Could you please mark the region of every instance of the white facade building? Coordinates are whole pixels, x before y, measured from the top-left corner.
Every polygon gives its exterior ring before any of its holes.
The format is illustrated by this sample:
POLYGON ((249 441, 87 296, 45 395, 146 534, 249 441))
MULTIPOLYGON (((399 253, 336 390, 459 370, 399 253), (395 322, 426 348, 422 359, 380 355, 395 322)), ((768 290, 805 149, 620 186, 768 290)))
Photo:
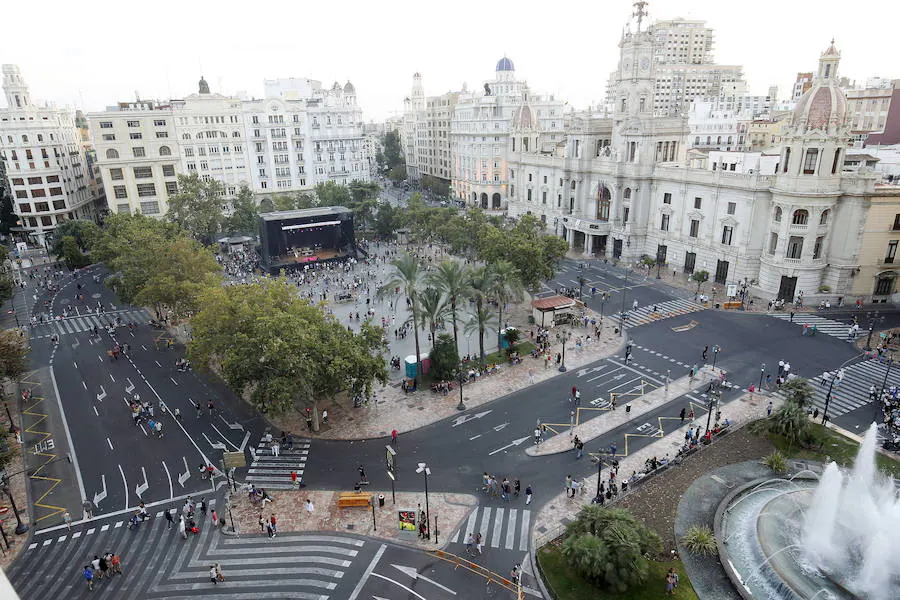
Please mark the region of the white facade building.
POLYGON ((2 65, 3 83, 7 106, 0 111, 0 159, 6 163, 6 174, 13 201, 13 211, 19 219, 19 226, 13 230, 23 232, 34 242, 44 246, 48 234, 60 223, 68 219, 97 219, 96 189, 92 190, 92 178, 84 144, 72 112, 46 105, 40 106, 32 100, 28 86, 16 65, 2 65))
POLYGON ((426 125, 426 101, 421 74, 416 72, 413 77, 413 83, 410 95, 404 99, 404 108, 400 130, 400 136, 401 148, 405 158, 408 178, 417 182, 421 176, 419 167, 420 147, 423 140, 420 131, 424 133, 426 125))

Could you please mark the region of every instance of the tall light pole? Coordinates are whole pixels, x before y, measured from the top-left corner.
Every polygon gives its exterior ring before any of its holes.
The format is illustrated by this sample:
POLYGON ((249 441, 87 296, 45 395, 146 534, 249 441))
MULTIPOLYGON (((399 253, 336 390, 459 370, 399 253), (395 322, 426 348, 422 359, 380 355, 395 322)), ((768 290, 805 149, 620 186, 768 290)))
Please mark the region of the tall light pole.
POLYGON ((710 388, 708 404, 708 416, 706 428, 704 435, 708 434, 710 428, 712 412, 717 405, 721 394, 721 388, 717 385, 714 390, 712 387, 710 388))
POLYGON ((714 355, 712 367, 713 371, 715 370, 717 356, 720 351, 720 347, 718 345, 714 345, 712 349, 714 355))
POLYGON ((463 366, 461 364, 457 375, 457 379, 459 387, 459 402, 456 408, 459 411, 463 411, 467 409, 463 401, 463 387, 467 376, 463 366))
POLYGON ((625 272, 625 276, 622 293, 622 306, 621 317, 622 315, 619 332, 621 338, 624 334, 625 324, 627 319, 626 310, 627 279, 629 269, 630 268, 626 267, 625 272))
POLYGON ((762 388, 766 365, 763 363, 761 367, 759 383, 757 387, 760 389, 762 388))
POLYGON ((827 416, 830 404, 832 397, 832 393, 835 381, 837 378, 837 370, 831 373, 829 386, 828 391, 826 395, 825 407, 822 415, 822 419, 821 423, 825 425, 827 421, 827 416))
POLYGON ((571 333, 564 330, 561 334, 557 334, 557 338, 562 341, 561 363, 559 367, 559 372, 566 372, 567 368, 565 364, 565 353, 566 343, 570 337, 571 333))
POLYGON ((425 462, 419 462, 415 473, 424 473, 426 509, 426 532, 430 540, 430 514, 429 509, 428 486, 428 477, 431 473, 425 462))
POLYGON ((884 396, 885 387, 890 373, 893 362, 893 356, 891 352, 888 361, 888 367, 885 374, 881 387, 881 391, 878 397, 874 403, 875 405, 875 420, 877 423, 877 418, 879 407, 881 400, 884 396))

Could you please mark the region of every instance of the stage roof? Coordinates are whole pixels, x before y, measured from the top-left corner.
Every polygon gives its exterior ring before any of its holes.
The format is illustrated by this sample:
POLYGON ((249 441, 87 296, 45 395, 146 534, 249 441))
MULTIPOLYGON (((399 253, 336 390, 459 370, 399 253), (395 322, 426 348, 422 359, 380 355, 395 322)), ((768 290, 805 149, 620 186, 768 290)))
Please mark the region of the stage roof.
POLYGON ((307 209, 261 213, 260 216, 263 221, 276 221, 310 217, 331 216, 345 214, 352 214, 350 210, 342 206, 331 206, 329 207, 319 207, 307 209))

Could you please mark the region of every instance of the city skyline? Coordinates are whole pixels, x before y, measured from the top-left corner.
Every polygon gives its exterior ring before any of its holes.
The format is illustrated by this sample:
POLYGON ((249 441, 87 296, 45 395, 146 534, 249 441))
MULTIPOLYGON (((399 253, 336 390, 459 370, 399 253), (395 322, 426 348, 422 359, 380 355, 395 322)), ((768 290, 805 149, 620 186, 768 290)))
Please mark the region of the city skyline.
MULTIPOLYGON (((530 35, 540 17, 540 10, 508 10, 510 5, 478 5, 463 1, 441 16, 442 32, 427 32, 430 13, 419 15, 411 2, 394 2, 390 11, 368 3, 349 3, 350 20, 329 15, 326 5, 284 6, 247 18, 243 34, 230 34, 235 11, 210 11, 193 5, 179 6, 178 20, 167 17, 161 31, 152 19, 141 18, 130 28, 121 25, 130 19, 115 4, 102 0, 93 5, 91 28, 99 32, 96 44, 72 47, 59 56, 57 44, 34 45, 29 27, 12 28, 2 41, 2 62, 19 64, 35 98, 92 112, 134 98, 165 100, 194 94, 201 74, 209 81, 212 91, 231 95, 244 90, 250 97, 262 97, 264 78, 309 77, 328 87, 335 81, 354 83, 366 121, 380 121, 401 111, 415 71, 422 73, 427 96, 460 89, 465 81, 471 91, 492 78, 495 62, 504 55, 515 61, 518 79, 526 80, 534 91, 558 95, 577 110, 603 101, 608 74, 616 67, 620 35, 633 8, 630 1, 618 0, 601 8, 578 1, 561 17, 558 34, 552 26, 530 35)), ((900 15, 900 8, 883 3, 882 17, 872 22, 863 11, 844 14, 838 24, 820 3, 763 1, 751 12, 737 16, 726 6, 705 1, 674 0, 649 4, 650 21, 682 18, 704 20, 715 30, 715 62, 743 65, 750 93, 765 94, 771 84, 779 85, 779 98, 786 99, 797 72, 810 71, 833 36, 842 55, 841 74, 860 83, 873 76, 896 77, 888 52, 873 51, 871 40, 885 39, 893 16, 900 15)), ((71 23, 82 17, 73 5, 58 4, 51 19, 42 24, 44 39, 64 38, 71 23)), ((9 22, 33 23, 38 17, 30 6, 18 4, 10 8, 9 22)), ((155 9, 167 12, 176 5, 165 0, 155 9)))

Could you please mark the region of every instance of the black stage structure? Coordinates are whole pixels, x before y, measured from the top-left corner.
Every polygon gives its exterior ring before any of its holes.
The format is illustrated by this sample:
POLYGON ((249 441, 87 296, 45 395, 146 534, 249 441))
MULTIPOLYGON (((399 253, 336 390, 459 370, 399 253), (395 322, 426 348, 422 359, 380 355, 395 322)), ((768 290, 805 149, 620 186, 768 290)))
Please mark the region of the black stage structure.
POLYGON ((276 274, 282 270, 289 271, 302 270, 304 266, 356 257, 356 249, 352 211, 341 206, 264 213, 260 215, 261 263, 268 273, 276 274))

